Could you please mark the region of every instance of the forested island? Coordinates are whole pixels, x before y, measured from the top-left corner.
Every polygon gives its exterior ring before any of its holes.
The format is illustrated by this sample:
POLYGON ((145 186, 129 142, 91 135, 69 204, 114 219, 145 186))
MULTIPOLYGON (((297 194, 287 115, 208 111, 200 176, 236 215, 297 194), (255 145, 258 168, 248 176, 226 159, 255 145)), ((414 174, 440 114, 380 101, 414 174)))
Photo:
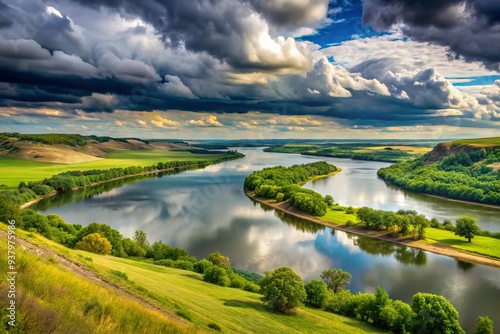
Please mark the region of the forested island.
POLYGON ((409 161, 401 162, 379 170, 377 175, 388 182, 409 190, 421 193, 446 197, 452 199, 462 200, 487 204, 500 205, 500 137, 469 140, 463 140, 438 144, 432 151, 423 156, 409 161))

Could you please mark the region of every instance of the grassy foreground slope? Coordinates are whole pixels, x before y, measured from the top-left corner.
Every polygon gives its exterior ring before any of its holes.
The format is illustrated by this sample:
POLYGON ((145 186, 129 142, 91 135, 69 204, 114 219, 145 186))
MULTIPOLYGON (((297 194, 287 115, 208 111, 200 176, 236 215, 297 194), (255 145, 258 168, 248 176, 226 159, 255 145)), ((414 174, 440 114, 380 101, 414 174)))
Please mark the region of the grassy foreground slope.
POLYGON ((159 162, 178 161, 199 161, 203 160, 210 161, 223 157, 223 154, 194 154, 190 152, 159 149, 153 149, 151 150, 121 150, 108 153, 104 159, 89 162, 72 164, 63 164, 39 162, 6 156, 0 156, 0 186, 5 184, 7 188, 16 188, 20 181, 39 181, 59 173, 67 171, 100 169, 123 168, 131 166, 147 166, 155 164, 159 162))
MULTIPOLYGON (((258 294, 237 289, 221 287, 204 282, 200 274, 173 268, 168 268, 134 260, 99 255, 68 249, 38 235, 17 230, 19 236, 42 248, 51 250, 80 265, 88 268, 124 291, 130 292, 170 313, 180 315, 185 324, 170 320, 159 312, 147 309, 135 300, 105 288, 93 281, 86 279, 75 273, 62 268, 58 258, 54 262, 19 249, 19 262, 18 277, 23 278, 18 284, 18 289, 23 291, 23 305, 20 309, 21 315, 34 326, 29 332, 38 332, 40 328, 49 328, 50 324, 59 326, 55 332, 68 333, 169 333, 215 332, 207 326, 214 322, 226 333, 377 333, 382 332, 357 320, 310 308, 299 308, 295 314, 285 315, 273 312, 262 305, 258 294)), ((0 301, 4 303, 6 284, 3 280, 0 284, 0 301)), ((1 251, 5 253, 5 243, 1 243, 1 251)), ((6 226, 0 223, 0 229, 5 230, 6 226)))

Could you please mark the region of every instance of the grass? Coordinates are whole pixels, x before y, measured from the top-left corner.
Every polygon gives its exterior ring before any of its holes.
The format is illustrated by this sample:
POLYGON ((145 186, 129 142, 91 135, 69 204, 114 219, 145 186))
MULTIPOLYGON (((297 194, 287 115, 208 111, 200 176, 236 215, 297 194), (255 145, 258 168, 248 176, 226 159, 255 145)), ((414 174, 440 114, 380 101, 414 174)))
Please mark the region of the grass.
POLYGON ((224 155, 194 154, 189 152, 179 151, 171 151, 156 149, 154 150, 124 150, 114 151, 108 154, 105 159, 90 162, 73 164, 61 164, 45 163, 4 156, 0 156, 0 185, 5 185, 9 188, 16 188, 20 181, 36 181, 41 180, 62 172, 76 170, 107 169, 134 166, 143 166, 152 165, 160 162, 194 160, 216 160, 224 155))
POLYGON ((319 219, 323 220, 327 222, 338 225, 342 224, 346 224, 346 222, 350 220, 356 224, 357 222, 356 214, 348 214, 344 211, 339 210, 343 207, 338 207, 337 206, 338 210, 335 210, 334 208, 330 208, 328 209, 326 214, 319 219))
POLYGON ((465 238, 457 236, 451 231, 429 228, 426 231, 426 240, 420 242, 425 242, 433 244, 441 244, 465 251, 489 256, 497 258, 500 258, 500 240, 494 238, 478 236, 475 236, 470 244, 465 238))
MULTIPOLYGON (((173 321, 160 312, 147 308, 142 304, 117 292, 109 290, 98 283, 81 277, 61 267, 55 263, 21 249, 18 247, 16 253, 17 276, 16 287, 17 328, 24 328, 19 333, 156 333, 196 333, 194 326, 190 324, 181 324, 173 321)), ((5 309, 8 302, 7 293, 8 288, 6 279, 2 279, 0 283, 0 298, 2 321, 5 317, 5 309)), ((7 253, 7 242, 1 242, 0 248, 2 255, 7 253)), ((6 261, 1 261, 0 267, 3 274, 8 271, 6 261)))
MULTIPOLYGON (((146 299, 192 323, 194 327, 169 324, 159 313, 152 320, 150 314, 156 313, 136 307, 136 302, 106 289, 95 283, 84 280, 74 274, 63 270, 43 259, 28 255, 23 251, 23 256, 40 265, 19 274, 26 278, 23 283, 36 301, 45 304, 50 308, 53 318, 50 323, 59 325, 57 332, 66 332, 99 333, 183 333, 195 330, 211 332, 220 330, 225 333, 384 333, 370 325, 357 320, 306 307, 299 308, 294 314, 282 314, 274 312, 263 305, 258 294, 237 289, 221 287, 204 282, 201 275, 193 272, 159 266, 146 262, 100 255, 68 249, 36 234, 29 237, 29 232, 18 230, 18 236, 57 252, 77 263, 87 266, 116 285, 141 295, 146 299), (129 277, 127 281, 118 276, 116 271, 129 277), (90 255, 92 256, 91 264, 84 259, 90 255), (106 310, 105 316, 99 316, 101 309, 106 310), (135 328, 126 327, 138 321, 135 328), (87 314, 83 321, 84 313, 88 308, 87 314), (109 330, 103 331, 105 324, 109 330), (159 326, 165 326, 168 330, 163 329, 159 326)), ((6 224, 0 224, 0 229, 6 230, 6 224)), ((29 313, 27 319, 37 316, 29 313)), ((0 249, 5 252, 5 242, 0 249)), ((2 290, 0 298, 6 298, 2 290)))
POLYGON ((403 145, 393 146, 395 145, 390 145, 386 146, 378 146, 368 147, 363 151, 372 150, 382 150, 388 147, 389 147, 395 150, 399 150, 407 152, 411 154, 424 154, 432 150, 432 148, 430 147, 407 146, 403 145))
POLYGON ((453 146, 463 145, 484 146, 500 146, 500 137, 490 137, 488 138, 481 138, 469 139, 459 140, 451 142, 449 143, 453 146))
POLYGON ((353 333, 376 332, 372 327, 353 319, 343 317, 319 310, 307 308, 299 308, 295 314, 289 314, 285 315, 273 312, 263 305, 257 294, 237 289, 220 287, 202 281, 202 275, 178 269, 157 266, 150 264, 107 256, 93 255, 94 263, 103 267, 125 272, 132 281, 156 295, 167 305, 174 305, 180 309, 177 314, 188 315, 192 322, 201 327, 205 327, 213 323, 220 327, 223 332, 242 333, 335 333, 340 332, 353 333))

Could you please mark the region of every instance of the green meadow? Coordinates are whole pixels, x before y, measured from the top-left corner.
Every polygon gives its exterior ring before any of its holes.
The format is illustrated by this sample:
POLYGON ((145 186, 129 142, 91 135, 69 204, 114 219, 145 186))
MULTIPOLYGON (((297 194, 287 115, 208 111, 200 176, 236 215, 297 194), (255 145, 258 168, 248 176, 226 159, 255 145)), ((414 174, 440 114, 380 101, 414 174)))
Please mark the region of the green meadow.
POLYGON ((475 236, 470 244, 465 238, 454 235, 454 232, 432 228, 428 228, 426 231, 426 240, 420 241, 432 244, 440 244, 449 246, 460 250, 489 256, 497 258, 500 258, 500 240, 495 238, 479 236, 475 236))
POLYGON ((135 166, 146 166, 155 164, 159 162, 195 160, 204 160, 211 161, 222 157, 224 155, 216 154, 195 154, 183 151, 171 151, 157 149, 153 150, 122 150, 110 152, 105 158, 100 160, 89 162, 73 164, 63 164, 45 163, 4 156, 0 156, 0 186, 4 185, 8 188, 16 188, 20 181, 36 181, 44 179, 65 171, 100 169, 105 169, 135 166))
MULTIPOLYGON (((57 323, 58 332, 69 332, 78 329, 82 332, 106 333, 167 333, 216 332, 207 326, 214 323, 225 333, 384 333, 370 325, 357 320, 302 306, 291 314, 276 313, 262 304, 259 294, 227 287, 222 287, 204 282, 201 275, 194 272, 160 266, 146 262, 101 255, 66 248, 35 233, 17 230, 18 236, 55 252, 96 272, 99 276, 172 314, 177 315, 186 325, 173 322, 158 312, 150 310, 131 298, 107 289, 95 281, 81 277, 61 267, 56 260, 45 259, 20 249, 18 274, 25 278, 18 288, 23 291, 23 307, 19 310, 21 315, 30 321, 30 332, 48 332, 49 325, 57 323), (44 317, 51 320, 44 322, 44 317)), ((0 281, 0 292, 5 289, 6 283, 0 281)), ((0 224, 0 229, 6 231, 6 224, 0 224)), ((0 249, 5 252, 6 244, 1 244, 0 249)), ((0 301, 5 298, 6 294, 1 294, 0 301)))

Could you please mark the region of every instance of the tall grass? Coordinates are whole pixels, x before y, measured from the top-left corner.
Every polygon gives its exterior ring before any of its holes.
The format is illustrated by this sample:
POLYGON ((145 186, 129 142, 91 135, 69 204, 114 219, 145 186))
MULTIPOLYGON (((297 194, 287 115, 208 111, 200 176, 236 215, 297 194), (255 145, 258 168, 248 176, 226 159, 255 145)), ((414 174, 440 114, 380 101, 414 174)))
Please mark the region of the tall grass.
MULTIPOLYGON (((194 326, 175 322, 163 314, 147 307, 131 298, 106 288, 98 283, 81 277, 61 267, 57 264, 18 248, 17 261, 17 312, 18 328, 24 328, 24 333, 192 333, 196 332, 194 326)), ((0 283, 0 302, 2 306, 2 320, 5 319, 5 306, 8 302, 7 297, 7 281, 3 278, 0 283)), ((7 272, 6 261, 0 261, 1 273, 7 272)), ((0 249, 2 254, 6 254, 6 242, 1 242, 0 249)))

